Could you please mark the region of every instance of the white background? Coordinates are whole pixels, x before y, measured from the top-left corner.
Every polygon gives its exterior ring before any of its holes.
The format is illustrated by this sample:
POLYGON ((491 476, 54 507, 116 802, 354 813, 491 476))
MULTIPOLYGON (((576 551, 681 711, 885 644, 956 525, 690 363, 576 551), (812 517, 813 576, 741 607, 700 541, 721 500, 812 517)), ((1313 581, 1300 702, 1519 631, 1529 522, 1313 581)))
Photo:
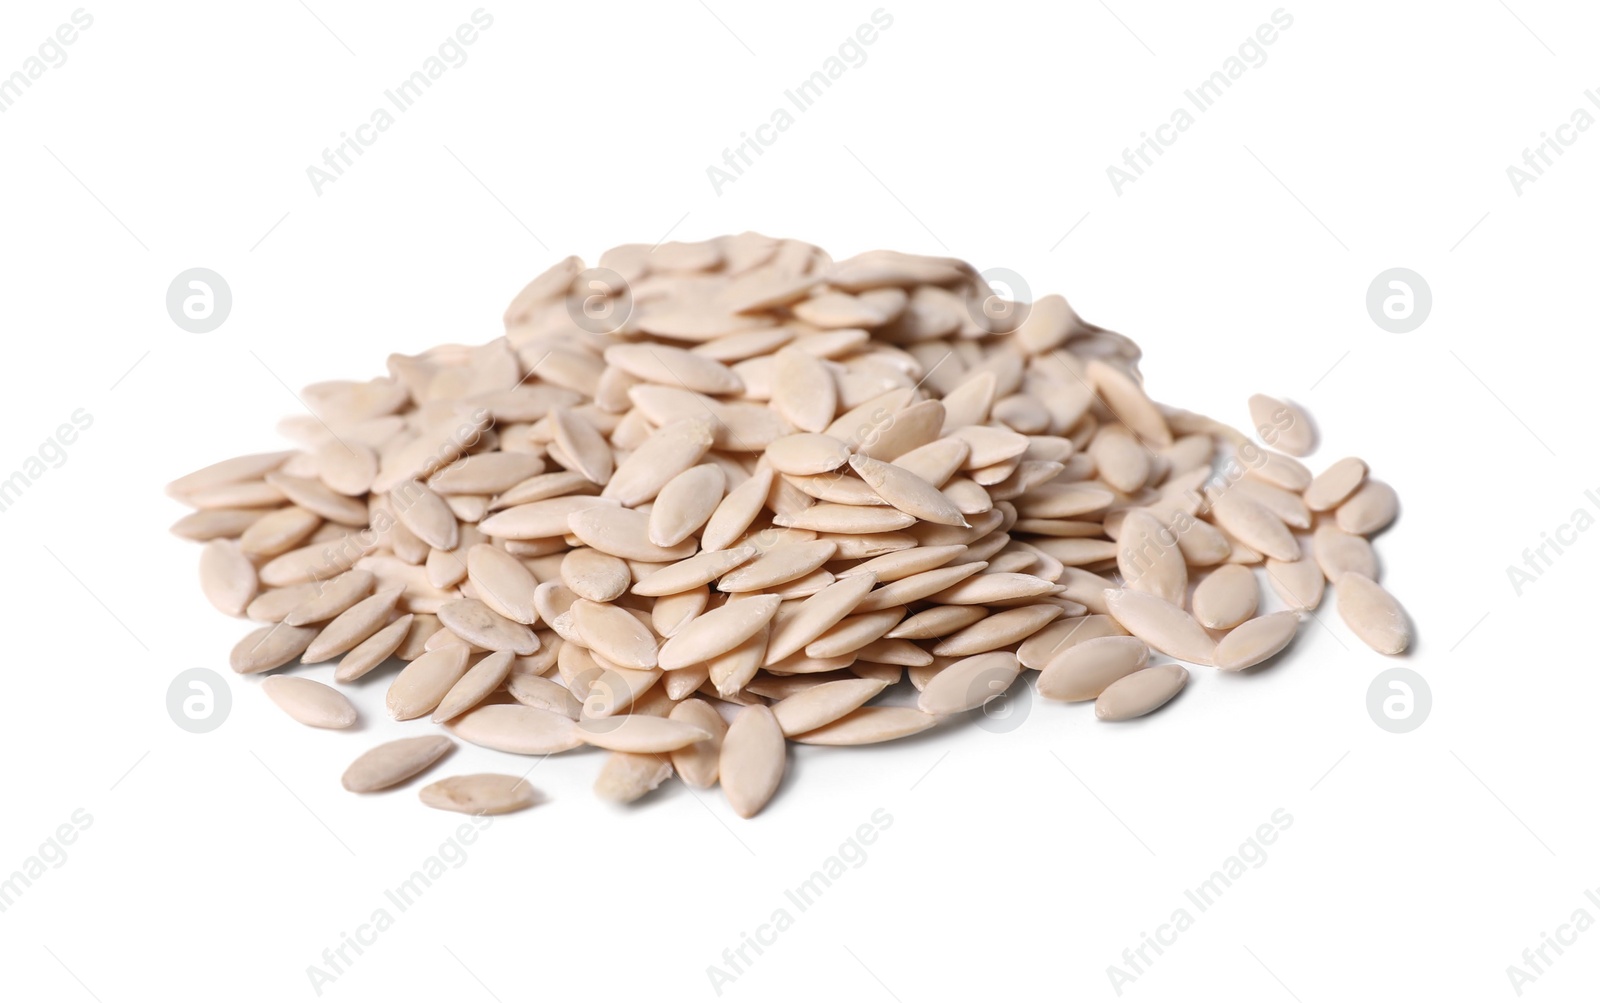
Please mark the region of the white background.
MULTIPOLYGON (((244 627, 214 613, 195 587, 196 548, 165 533, 182 511, 160 485, 215 458, 277 446, 275 420, 300 408, 288 387, 381 373, 387 352, 493 339, 509 296, 561 255, 751 229, 818 242, 839 257, 885 246, 1008 268, 1145 346, 1147 384, 1157 398, 1243 424, 1250 392, 1288 395, 1311 408, 1325 434, 1315 465, 1357 453, 1403 494, 1405 515, 1378 543, 1386 580, 1418 624, 1411 665, 1432 684, 1433 714, 1417 732, 1392 736, 1367 717, 1367 686, 1384 667, 1325 606, 1288 656, 1248 677, 1202 670, 1170 709, 1138 723, 1099 725, 1087 705, 1038 705, 1015 732, 953 726, 877 750, 798 750, 780 796, 752 822, 680 786, 623 810, 589 793, 600 755, 572 753, 534 771, 548 804, 499 821, 322 996, 329 999, 717 999, 706 974, 879 808, 893 817, 860 865, 837 882, 721 994, 747 1000, 1117 999, 1106 973, 1280 807, 1292 826, 1123 996, 1155 1000, 1516 999, 1505 968, 1570 917, 1600 880, 1592 763, 1597 685, 1588 648, 1600 534, 1585 535, 1518 597, 1505 569, 1593 500, 1593 237, 1600 130, 1590 130, 1519 196, 1505 170, 1582 105, 1595 77, 1596 11, 1546 0, 1288 5, 1294 26, 1138 181, 1116 194, 1105 171, 1271 16, 1274 3, 892 4, 893 27, 740 179, 716 195, 705 171, 872 16, 874 2, 493 4, 493 28, 337 182, 317 195, 304 172, 468 19, 475 5, 258 0, 249 4, 127 3, 90 7, 95 23, 0 119, 6 378, 0 474, 16 469, 79 407, 94 424, 0 519, 9 603, 0 875, 20 865, 78 808, 93 817, 67 854, 0 916, 0 961, 13 999, 315 999, 306 974, 459 824, 401 792, 357 799, 337 784, 346 762, 380 739, 418 732, 381 714, 381 679, 357 691, 368 723, 352 734, 298 728, 231 672, 233 714, 217 732, 191 736, 166 717, 166 685, 183 668, 219 668, 244 627), (1432 285, 1434 312, 1418 331, 1389 335, 1366 315, 1366 286, 1391 266, 1414 268, 1432 285), (186 334, 165 313, 167 283, 194 265, 226 276, 234 312, 216 333, 186 334)), ((0 13, 0 74, 19 68, 74 7, 30 2, 0 13)), ((1587 932, 1524 995, 1574 1000, 1600 977, 1600 933, 1587 932)), ((514 758, 464 747, 452 771, 516 769, 514 758)))

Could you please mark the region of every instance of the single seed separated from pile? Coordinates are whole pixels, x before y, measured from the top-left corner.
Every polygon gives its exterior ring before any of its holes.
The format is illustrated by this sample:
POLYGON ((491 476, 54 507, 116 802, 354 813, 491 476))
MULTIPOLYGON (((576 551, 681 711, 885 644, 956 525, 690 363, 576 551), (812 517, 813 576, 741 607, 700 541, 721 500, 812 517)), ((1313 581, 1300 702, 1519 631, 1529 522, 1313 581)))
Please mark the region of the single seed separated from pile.
MULTIPOLYGON (((506 754, 542 757, 589 745, 607 750, 594 790, 615 803, 636 801, 675 775, 695 788, 720 785, 738 815, 760 813, 785 777, 789 742, 833 747, 893 741, 965 717, 1039 670, 1038 693, 1056 702, 1093 701, 1099 720, 1140 718, 1177 697, 1191 673, 1151 656, 1232 671, 1263 663, 1282 651, 1329 590, 1353 633, 1383 655, 1409 646, 1412 622, 1384 587, 1370 539, 1396 519, 1399 495, 1352 456, 1315 473, 1299 461, 1319 440, 1309 414, 1292 402, 1256 394, 1242 410, 1265 449, 1223 423, 1151 400, 1133 341, 1083 321, 1060 295, 1010 305, 963 261, 879 251, 836 262, 814 246, 748 233, 700 242, 620 246, 599 258, 609 280, 589 283, 576 257, 557 264, 514 297, 499 339, 390 357, 384 377, 314 384, 302 395, 311 412, 283 423, 300 448, 226 459, 171 482, 168 493, 194 508, 172 531, 201 544, 201 592, 219 611, 261 622, 229 655, 239 674, 271 673, 262 689, 296 721, 319 728, 350 727, 357 714, 337 689, 288 672, 293 663, 338 659, 335 685, 359 684, 393 658, 406 664, 382 682, 392 717, 440 724, 462 740, 506 754)), ((515 771, 447 777, 418 791, 424 804, 473 814, 521 810, 537 797, 515 771)), ((455 744, 437 733, 383 744, 357 759, 342 780, 354 792, 395 787, 428 768, 455 744)))

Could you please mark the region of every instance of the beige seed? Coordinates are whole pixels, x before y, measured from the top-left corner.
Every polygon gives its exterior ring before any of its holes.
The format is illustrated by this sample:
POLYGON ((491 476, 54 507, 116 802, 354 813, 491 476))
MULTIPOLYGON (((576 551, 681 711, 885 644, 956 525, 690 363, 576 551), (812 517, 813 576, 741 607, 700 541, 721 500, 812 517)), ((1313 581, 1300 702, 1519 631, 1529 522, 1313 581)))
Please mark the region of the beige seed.
POLYGON ((653 498, 669 480, 699 463, 715 441, 718 420, 714 415, 697 411, 661 426, 626 459, 617 465, 601 496, 627 506, 639 505, 653 498))
POLYGON ((501 774, 481 773, 446 778, 423 787, 419 792, 419 799, 428 807, 476 816, 493 816, 523 810, 538 803, 538 794, 523 778, 501 774))
POLYGON ((669 718, 703 730, 711 737, 672 751, 670 757, 672 766, 686 784, 703 789, 717 785, 719 775, 719 764, 723 739, 728 727, 714 708, 704 700, 688 699, 675 706, 669 714, 669 718))
POLYGON ((1123 721, 1147 714, 1166 704, 1182 690, 1190 677, 1185 668, 1175 662, 1143 669, 1112 682, 1097 698, 1095 706, 1096 718, 1106 721, 1123 721))
POLYGON ((979 621, 988 615, 987 608, 975 605, 944 605, 932 607, 908 618, 885 636, 892 639, 925 639, 941 637, 979 621))
POLYGON ((295 606, 282 618, 284 623, 297 626, 321 623, 338 616, 372 593, 376 578, 370 571, 358 568, 346 572, 326 583, 320 583, 320 591, 295 606))
POLYGON ((539 583, 523 563, 497 546, 479 543, 467 551, 467 576, 480 602, 499 615, 520 624, 538 623, 538 613, 533 597, 539 583))
POLYGON ((933 647, 932 654, 941 657, 960 657, 974 655, 1017 644, 1063 614, 1062 607, 1051 604, 1036 604, 1004 610, 947 637, 933 647))
POLYGON ((850 458, 849 447, 842 441, 820 433, 804 432, 778 439, 769 446, 765 454, 765 461, 775 470, 781 473, 796 475, 815 475, 834 470, 844 465, 850 458))
POLYGON ((1072 647, 1100 637, 1129 636, 1124 628, 1108 615, 1092 614, 1093 615, 1070 616, 1047 625, 1019 645, 1017 653, 1022 666, 1032 669, 1043 669, 1060 653, 1072 647))
POLYGON ((962 513, 938 488, 907 470, 866 456, 851 456, 849 462, 852 469, 887 503, 900 511, 918 519, 944 525, 966 527, 968 524, 962 513))
POLYGON ((1376 556, 1370 544, 1365 538, 1348 533, 1331 525, 1324 524, 1317 529, 1312 538, 1312 555, 1329 582, 1337 582, 1345 572, 1353 572, 1374 580, 1378 578, 1378 566, 1376 556))
POLYGON ((685 721, 636 713, 597 718, 582 718, 574 725, 576 732, 586 744, 612 751, 640 753, 668 753, 711 738, 710 733, 685 721))
POLYGON ((341 782, 345 789, 357 793, 368 793, 392 787, 422 772, 435 763, 453 748, 455 743, 446 736, 431 735, 400 739, 381 744, 358 757, 344 772, 341 782))
POLYGON ((386 708, 395 720, 411 720, 434 711, 466 672, 470 652, 466 645, 457 642, 433 649, 409 663, 391 683, 386 696, 386 708))
POLYGON ((469 711, 452 722, 450 726, 457 736, 470 743, 499 751, 522 755, 548 755, 570 750, 585 744, 575 722, 567 717, 537 707, 518 704, 486 704, 469 711))
POLYGON ((616 606, 579 599, 571 605, 576 629, 586 645, 596 653, 624 668, 639 669, 652 669, 656 667, 658 646, 650 630, 631 614, 616 606))
POLYGON ((1123 370, 1099 359, 1090 359, 1085 371, 1091 384, 1112 413, 1131 430, 1152 446, 1164 447, 1172 444, 1173 437, 1159 409, 1145 393, 1141 385, 1123 370))
POLYGON ((609 754, 594 784, 594 793, 604 800, 625 804, 635 801, 654 790, 672 776, 674 766, 666 759, 657 755, 616 752, 609 754))
POLYGON ((722 500, 726 479, 722 469, 715 464, 702 464, 677 475, 663 487, 655 500, 649 517, 648 528, 650 541, 658 546, 671 547, 683 542, 704 525, 722 500))
POLYGON ((859 708, 828 724, 809 732, 794 736, 794 740, 804 744, 838 746, 866 745, 893 740, 922 732, 938 723, 939 718, 912 708, 893 706, 869 706, 859 708))
POLYGON ((940 401, 927 400, 890 414, 886 421, 874 421, 861 424, 853 432, 852 443, 858 443, 855 452, 875 459, 891 461, 938 438, 945 421, 945 407, 940 401))
POLYGON ((1216 646, 1215 663, 1219 669, 1234 671, 1253 666, 1279 653, 1292 641, 1299 627, 1300 615, 1294 611, 1281 611, 1249 620, 1230 630, 1216 646))
POLYGON ((1308 455, 1315 449, 1317 438, 1314 426, 1306 412, 1293 404, 1257 393, 1249 399, 1249 410, 1252 423, 1262 440, 1297 458, 1308 455))
POLYGON ((1288 561, 1299 557, 1299 546, 1288 527, 1275 515, 1264 506, 1233 491, 1228 491, 1217 497, 1211 514, 1222 529, 1245 544, 1272 558, 1288 561))
POLYGON ((970 577, 929 597, 932 601, 942 604, 988 604, 1043 595, 1054 591, 1056 587, 1053 582, 1031 575, 1015 573, 986 573, 970 577))
POLYGON ((330 729, 345 729, 357 721, 357 712, 345 696, 329 686, 306 678, 276 675, 263 679, 262 689, 272 701, 296 721, 311 727, 330 729))
POLYGON ((564 536, 569 530, 568 517, 574 513, 585 509, 615 503, 602 497, 586 495, 571 495, 543 499, 509 507, 485 518, 479 525, 481 531, 490 536, 516 540, 545 539, 564 536))
POLYGON ((1144 509, 1130 510, 1123 521, 1117 543, 1118 569, 1129 588, 1150 593, 1174 604, 1183 603, 1188 583, 1187 566, 1176 538, 1156 516, 1144 509))
POLYGON ((503 684, 509 676, 515 657, 511 651, 491 652, 483 657, 456 682, 439 702, 431 718, 434 723, 442 723, 458 716, 485 700, 503 684))
POLYGON ((709 519, 702 533, 701 546, 704 551, 725 550, 745 533, 761 510, 773 485, 774 472, 769 466, 762 466, 755 471, 749 479, 727 493, 709 519))
POLYGON ((563 583, 580 597, 596 602, 611 602, 627 590, 631 580, 631 574, 626 561, 583 546, 567 552, 561 560, 560 572, 563 583))
POLYGON ((834 557, 838 549, 837 543, 830 541, 809 541, 775 546, 747 563, 741 562, 731 571, 721 576, 717 583, 718 590, 725 592, 755 592, 798 579, 810 574, 834 557))
POLYGON ((1308 556, 1292 562, 1282 562, 1270 559, 1264 563, 1268 581, 1274 592, 1285 605, 1295 610, 1313 610, 1319 605, 1325 588, 1324 574, 1314 557, 1308 556))
POLYGON ((774 620, 765 658, 768 663, 775 663, 799 651, 854 610, 876 583, 875 577, 870 574, 841 579, 795 605, 793 613, 774 620))
POLYGON ((437 614, 442 625, 465 641, 491 651, 510 650, 519 655, 529 655, 538 650, 538 641, 529 627, 506 618, 495 612, 483 603, 474 599, 460 599, 439 606, 437 614))
POLYGON ((738 377, 726 366, 703 353, 660 344, 626 344, 607 347, 604 357, 608 364, 616 366, 641 380, 671 386, 680 385, 692 391, 714 395, 741 393, 745 389, 738 377))
POLYGON ((627 560, 663 563, 681 560, 692 555, 697 549, 693 539, 670 547, 658 546, 649 539, 649 517, 644 513, 615 506, 601 506, 577 512, 570 516, 568 522, 571 532, 586 545, 607 554, 627 560))
MULTIPOLYGON (((749 561, 757 553, 754 547, 741 547, 733 550, 717 551, 705 551, 656 571, 640 579, 631 590, 634 595, 654 597, 674 595, 708 584, 749 561)), ((817 566, 826 561, 826 556, 817 566)), ((828 557, 833 552, 829 548, 828 557)))
POLYGON ((1149 657, 1149 647, 1137 637, 1112 635, 1089 638, 1060 650, 1044 667, 1038 680, 1038 693, 1046 698, 1065 701, 1083 701, 1096 699, 1114 682, 1143 668, 1149 657))
POLYGON ((917 705, 922 712, 936 716, 960 713, 980 707, 1004 693, 1021 673, 1021 665, 1011 651, 991 651, 958 659, 934 675, 923 689, 917 705))
POLYGON ((582 703, 565 686, 539 675, 522 671, 514 665, 507 683, 507 692, 520 704, 533 707, 563 716, 575 721, 582 714, 582 703))
POLYGON ((1324 512, 1336 508, 1356 491, 1366 478, 1367 468, 1364 462, 1354 457, 1347 457, 1335 462, 1314 478, 1302 495, 1306 505, 1314 512, 1324 512))
POLYGON ((834 721, 861 706, 884 690, 887 684, 881 679, 843 679, 824 682, 793 693, 772 705, 771 710, 785 736, 791 736, 816 729, 834 721))
POLYGON ((220 611, 231 616, 242 616, 256 593, 258 585, 255 569, 236 541, 213 540, 204 545, 200 563, 200 581, 203 594, 220 611))
POLYGON ((1387 483, 1373 479, 1367 479, 1363 485, 1338 506, 1335 516, 1338 527, 1348 533, 1367 536, 1377 533, 1388 526, 1398 514, 1399 502, 1396 492, 1387 483))
MULTIPOLYGON (((1205 577, 1195 589, 1192 604, 1195 617, 1205 628, 1227 630, 1238 626, 1255 614, 1259 600, 1259 589, 1254 576, 1246 567, 1239 565, 1224 565, 1205 577)), ((1318 582, 1320 591, 1320 572, 1318 582)))
POLYGON ((368 638, 386 624, 404 589, 394 586, 359 601, 327 623, 305 650, 302 661, 309 664, 325 661, 335 656, 346 652, 368 638))
POLYGON ((265 672, 292 661, 301 655, 317 633, 316 627, 293 627, 287 624, 273 624, 268 627, 259 627, 242 637, 227 658, 235 673, 265 672))
POLYGON ((607 484, 613 471, 613 460, 610 447, 598 430, 578 413, 568 408, 557 408, 551 411, 549 418, 556 444, 564 456, 571 461, 568 465, 597 485, 607 484))
POLYGON ((255 480, 279 468, 289 459, 297 455, 297 451, 291 450, 240 456, 214 463, 170 482, 166 488, 168 495, 181 499, 196 492, 206 489, 239 482, 255 480))
POLYGON ((728 603, 697 618, 661 646, 658 655, 658 665, 664 669, 674 669, 708 661, 739 646, 767 625, 776 613, 781 600, 777 597, 764 595, 728 603))
POLYGON ((1347 572, 1338 578, 1333 585, 1341 618, 1361 640, 1380 654, 1399 655, 1410 646, 1411 626, 1405 611, 1393 596, 1371 579, 1357 572, 1347 572))
POLYGON ((776 353, 772 406, 792 424, 804 432, 819 433, 825 430, 834 419, 837 406, 837 391, 833 376, 818 358, 796 347, 786 347, 776 353))
POLYGON ((430 546, 445 550, 453 549, 459 541, 459 525, 453 512, 441 497, 418 481, 412 480, 396 486, 392 493, 394 514, 401 524, 430 546))
POLYGON ((407 613, 361 642, 342 657, 335 670, 335 680, 342 683, 351 682, 369 672, 391 656, 395 655, 411 629, 415 616, 407 613))
MULTIPOLYGON (((239 545, 246 554, 256 557, 275 557, 303 544, 323 523, 322 518, 309 510, 290 505, 255 519, 239 535, 239 545)), ((212 510, 211 515, 232 510, 212 510)), ((236 533, 225 533, 221 535, 232 536, 236 533)))
POLYGON ((367 507, 351 498, 339 494, 320 482, 279 472, 266 474, 264 481, 294 504, 331 521, 350 526, 363 526, 367 524, 367 507))
MULTIPOLYGON (((242 545, 246 543, 241 534, 248 535, 251 528, 257 523, 270 516, 280 516, 284 513, 300 513, 305 511, 293 507, 270 512, 264 509, 250 508, 228 508, 206 509, 190 513, 176 521, 169 529, 173 534, 185 539, 197 542, 205 542, 213 539, 239 537, 242 545)), ((313 521, 311 529, 321 522, 320 518, 308 513, 313 521)), ((259 553, 246 544, 246 553, 259 553)), ((297 514, 286 518, 299 518, 297 514)))
POLYGON ((1147 593, 1124 589, 1106 593, 1107 604, 1111 615, 1134 636, 1146 642, 1151 647, 1172 657, 1203 665, 1212 665, 1215 643, 1195 619, 1180 607, 1147 593))
MULTIPOLYGON (((723 737, 718 766, 719 781, 731 806, 743 818, 753 817, 766 805, 782 781, 786 763, 786 742, 783 731, 771 708, 752 705, 741 710, 729 726, 723 737)), ((693 729, 709 738, 703 730, 693 729)))

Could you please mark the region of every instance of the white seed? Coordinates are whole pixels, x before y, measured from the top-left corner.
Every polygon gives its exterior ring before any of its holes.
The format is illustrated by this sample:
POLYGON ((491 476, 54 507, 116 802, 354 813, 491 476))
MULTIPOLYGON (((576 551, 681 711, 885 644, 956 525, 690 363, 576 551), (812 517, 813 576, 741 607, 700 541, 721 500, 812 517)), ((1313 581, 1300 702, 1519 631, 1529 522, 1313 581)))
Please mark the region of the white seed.
POLYGON ((1148 714, 1166 704, 1182 690, 1188 681, 1189 674, 1183 666, 1173 663, 1146 668, 1123 677, 1110 684, 1097 698, 1095 708, 1097 718, 1106 721, 1122 721, 1148 714))

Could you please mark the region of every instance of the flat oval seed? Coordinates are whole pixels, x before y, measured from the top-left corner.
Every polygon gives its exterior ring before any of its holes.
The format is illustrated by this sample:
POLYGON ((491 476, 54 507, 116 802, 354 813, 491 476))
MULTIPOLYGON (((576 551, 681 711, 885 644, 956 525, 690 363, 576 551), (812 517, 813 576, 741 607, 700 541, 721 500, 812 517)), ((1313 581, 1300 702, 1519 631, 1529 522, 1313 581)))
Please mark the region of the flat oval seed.
POLYGON ((1299 546, 1287 525, 1263 505, 1235 491, 1226 491, 1217 498, 1212 509, 1213 517, 1220 527, 1238 540, 1268 556, 1280 560, 1296 560, 1300 553, 1299 546))
POLYGON ((938 672, 927 682, 918 701, 918 709, 934 716, 959 713, 977 708, 1005 692, 1021 673, 1021 666, 1015 655, 1007 651, 991 651, 957 660, 938 672))
POLYGON ((409 633, 414 620, 414 614, 406 614, 360 643, 341 658, 335 670, 335 680, 342 683, 354 681, 372 670, 392 655, 396 654, 409 633))
POLYGON ((1281 562, 1270 559, 1264 563, 1269 584, 1277 596, 1289 608, 1299 610, 1313 610, 1319 605, 1325 588, 1325 576, 1314 557, 1308 556, 1293 562, 1281 562))
POLYGON ((1252 619, 1232 629, 1216 646, 1215 663, 1219 669, 1237 671, 1257 664, 1279 653, 1292 641, 1299 627, 1300 617, 1296 611, 1281 611, 1252 619))
POLYGON ((657 755, 614 752, 607 757, 594 784, 594 792, 599 798, 621 804, 632 803, 652 791, 672 776, 674 767, 671 762, 657 755))
POLYGON ((1341 617, 1358 637, 1380 654, 1399 655, 1410 645, 1411 627, 1405 611, 1394 597, 1370 578, 1355 572, 1346 572, 1333 584, 1341 617))
POLYGON ((520 624, 531 625, 538 622, 539 616, 533 597, 539 582, 522 562, 502 549, 490 544, 478 543, 467 551, 467 575, 479 600, 499 615, 520 624))
POLYGON ((587 646, 597 654, 624 668, 637 669, 654 669, 657 663, 658 646, 650 630, 632 615, 620 607, 579 599, 572 606, 575 628, 587 646))
POLYGON ((281 666, 300 656, 320 632, 314 627, 296 627, 279 623, 262 627, 250 632, 235 645, 230 654, 230 666, 236 672, 243 674, 259 673, 281 666))
POLYGON ((829 472, 846 464, 852 454, 844 441, 820 433, 804 432, 780 438, 767 448, 763 458, 773 469, 781 473, 796 475, 814 475, 829 472))
POLYGON ((575 724, 576 733, 587 744, 612 751, 642 753, 668 753, 711 738, 711 733, 684 721, 636 713, 598 718, 582 718, 575 724))
POLYGON ((683 780, 692 787, 705 789, 716 785, 719 777, 719 763, 723 739, 728 728, 716 710, 704 700, 688 699, 676 705, 669 714, 669 718, 701 729, 709 734, 709 738, 672 751, 670 755, 672 766, 683 780))
POLYGON ((505 682, 509 675, 516 656, 511 651, 500 651, 487 654, 462 675, 439 702, 431 718, 434 723, 441 723, 456 717, 482 702, 505 682))
POLYGON ((776 791, 784 774, 787 755, 784 733, 772 710, 764 706, 750 706, 742 709, 727 729, 719 756, 719 780, 727 799, 737 814, 744 818, 751 818, 762 809, 776 791))
POLYGON ((755 592, 804 577, 817 570, 834 557, 838 549, 838 543, 820 540, 774 546, 747 563, 742 562, 733 570, 721 576, 717 583, 718 590, 724 592, 755 592))
POLYGON ((520 655, 529 655, 538 650, 539 643, 530 627, 513 621, 496 613, 483 603, 474 599, 462 599, 442 604, 436 612, 442 625, 467 642, 489 650, 511 650, 520 655))
POLYGON ((1121 590, 1107 593, 1107 604, 1111 615, 1132 634, 1156 649, 1172 657, 1204 665, 1211 665, 1216 644, 1195 619, 1181 608, 1152 595, 1131 590, 1121 590))
POLYGON ((329 686, 306 678, 286 676, 271 676, 263 680, 262 689, 272 701, 296 721, 311 727, 341 729, 351 726, 357 719, 356 709, 343 694, 329 686))
POLYGON ((386 589, 356 603, 327 623, 305 650, 302 661, 309 664, 325 661, 334 656, 345 653, 385 625, 404 589, 398 586, 386 589))
POLYGON ((255 595, 258 587, 256 570, 237 542, 219 539, 208 542, 202 550, 200 565, 200 581, 203 594, 220 611, 231 616, 242 616, 255 595))
POLYGON ((1206 628, 1227 630, 1236 627, 1254 615, 1259 603, 1259 589, 1252 571, 1241 565, 1224 565, 1202 579, 1194 591, 1192 607, 1196 619, 1206 628))
POLYGON ((572 533, 586 545, 602 552, 627 560, 657 563, 673 562, 692 556, 698 548, 692 539, 670 547, 662 547, 649 540, 649 517, 644 513, 615 506, 602 506, 579 511, 569 517, 568 524, 572 533))
POLYGON ((1113 682, 1101 693, 1095 704, 1096 718, 1106 721, 1122 721, 1148 714, 1167 703, 1183 689, 1189 678, 1189 672, 1179 664, 1171 663, 1140 670, 1113 682))
POLYGON ((1359 488, 1366 477, 1367 468, 1364 462, 1354 457, 1347 457, 1335 462, 1314 478, 1302 495, 1306 505, 1314 512, 1323 512, 1335 508, 1359 488))
POLYGON ((296 626, 320 623, 338 616, 372 593, 376 578, 371 572, 363 569, 352 569, 325 583, 319 583, 320 592, 294 607, 283 618, 282 622, 296 626))
POLYGON ((850 456, 849 465, 883 500, 896 509, 918 519, 944 525, 967 527, 968 523, 960 510, 935 486, 903 468, 864 456, 850 456))
POLYGON ((1312 555, 1329 582, 1337 582, 1345 572, 1353 572, 1374 580, 1378 577, 1378 566, 1376 556, 1369 542, 1363 537, 1350 534, 1331 525, 1324 524, 1317 529, 1312 538, 1312 555))
POLYGON ((853 711, 882 692, 888 683, 878 679, 844 679, 819 683, 778 701, 770 707, 784 735, 791 736, 817 729, 853 711))
POLYGON ((1399 500, 1395 490, 1385 482, 1369 478, 1360 488, 1338 506, 1335 516, 1338 527, 1348 533, 1366 536, 1374 534, 1388 526, 1398 514, 1399 500))
POLYGON ((1293 456, 1303 457, 1314 451, 1317 438, 1315 429, 1307 413, 1296 405, 1257 393, 1249 399, 1249 410, 1253 426, 1262 440, 1293 456))
POLYGON ((677 562, 643 577, 630 589, 634 595, 657 597, 677 594, 708 584, 749 561, 757 553, 754 547, 742 547, 731 550, 719 551, 703 551, 693 557, 677 562))
POLYGON ((626 591, 631 580, 631 574, 627 563, 623 560, 586 547, 570 550, 562 559, 560 568, 562 580, 572 591, 581 597, 596 602, 611 602, 626 591))
POLYGON ((342 784, 346 790, 357 793, 365 793, 386 789, 412 777, 425 770, 452 749, 455 744, 449 737, 435 735, 399 739, 379 745, 358 757, 343 774, 342 784))
POLYGON ((523 755, 546 755, 570 750, 584 744, 573 719, 537 707, 518 704, 489 704, 480 706, 455 719, 450 726, 457 736, 470 743, 499 751, 523 755))
POLYGON ((522 777, 500 774, 483 773, 448 777, 428 785, 418 792, 422 804, 433 808, 477 816, 505 814, 530 807, 538 803, 538 794, 522 777))
POLYGON ((705 524, 722 499, 727 479, 721 468, 713 463, 699 465, 681 473, 664 485, 653 504, 648 523, 650 541, 658 546, 671 547, 681 543, 705 524))
POLYGON ((658 664, 664 669, 680 669, 712 659, 742 644, 773 619, 782 600, 774 595, 758 595, 746 600, 732 601, 699 617, 667 639, 658 655, 658 664))
POLYGON ((427 652, 407 665, 391 683, 386 696, 386 706, 394 720, 411 720, 429 713, 435 709, 466 672, 470 649, 464 644, 452 643, 427 652))
POLYGON ((796 742, 814 745, 845 746, 872 744, 914 735, 932 727, 939 722, 939 718, 912 708, 895 706, 867 706, 858 709, 822 727, 793 737, 796 742))
POLYGON ((932 654, 942 657, 960 657, 977 655, 1017 644, 1063 614, 1062 607, 1051 604, 1037 604, 1004 610, 949 636, 933 647, 932 654))
POLYGON ((1088 639, 1062 650, 1044 667, 1038 680, 1038 693, 1049 699, 1068 701, 1095 700, 1114 682, 1143 668, 1149 658, 1149 649, 1145 642, 1133 636, 1101 636, 1088 639))

